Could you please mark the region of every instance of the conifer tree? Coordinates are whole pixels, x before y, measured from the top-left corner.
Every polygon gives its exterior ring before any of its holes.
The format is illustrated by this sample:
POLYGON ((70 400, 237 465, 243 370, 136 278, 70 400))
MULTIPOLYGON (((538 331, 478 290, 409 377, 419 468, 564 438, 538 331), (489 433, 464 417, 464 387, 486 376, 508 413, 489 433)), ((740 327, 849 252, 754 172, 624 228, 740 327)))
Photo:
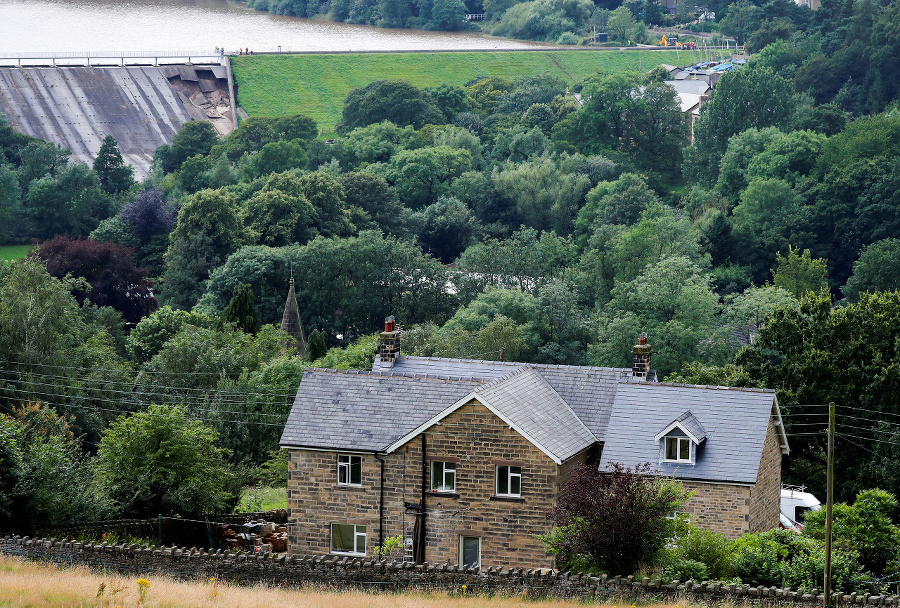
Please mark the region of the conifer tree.
POLYGON ((221 318, 222 324, 231 323, 235 324, 246 333, 252 334, 256 334, 260 327, 260 315, 255 306, 255 297, 250 285, 242 284, 235 288, 233 296, 231 300, 223 312, 221 318))
POLYGON ((110 135, 106 135, 93 165, 93 169, 98 175, 103 191, 110 194, 128 190, 133 183, 133 168, 125 164, 115 139, 110 135))
POLYGON ((317 328, 310 333, 307 344, 307 350, 310 361, 314 361, 323 357, 327 352, 327 348, 325 340, 324 332, 320 332, 317 328))

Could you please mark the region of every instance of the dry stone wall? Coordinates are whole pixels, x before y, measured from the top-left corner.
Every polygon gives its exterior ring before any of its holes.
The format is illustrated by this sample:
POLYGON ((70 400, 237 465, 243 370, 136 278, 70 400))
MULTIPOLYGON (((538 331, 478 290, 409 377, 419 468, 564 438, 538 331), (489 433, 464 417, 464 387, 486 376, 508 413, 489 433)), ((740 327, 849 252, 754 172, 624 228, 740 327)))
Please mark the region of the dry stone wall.
MULTIPOLYGON (((207 580, 211 578, 246 585, 298 586, 312 584, 318 587, 378 589, 388 591, 408 589, 442 590, 470 594, 504 594, 535 598, 551 597, 583 599, 619 597, 671 602, 677 597, 697 602, 720 604, 724 601, 771 605, 823 605, 824 597, 815 590, 807 593, 795 590, 709 582, 662 583, 648 578, 572 575, 540 569, 494 567, 476 570, 445 564, 415 564, 320 556, 315 557, 232 554, 181 548, 145 548, 133 546, 83 543, 66 540, 5 537, 0 540, 0 554, 62 565, 82 564, 94 569, 141 577, 166 576, 182 580, 207 580)), ((836 593, 833 598, 838 606, 900 606, 900 596, 836 593)))

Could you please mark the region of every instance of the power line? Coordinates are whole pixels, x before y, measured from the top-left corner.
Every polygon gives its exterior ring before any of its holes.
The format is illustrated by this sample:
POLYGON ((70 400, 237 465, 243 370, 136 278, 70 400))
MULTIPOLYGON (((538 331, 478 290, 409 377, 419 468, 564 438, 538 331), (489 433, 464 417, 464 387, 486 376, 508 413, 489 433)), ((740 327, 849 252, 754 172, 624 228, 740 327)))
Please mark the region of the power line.
MULTIPOLYGON (((228 420, 220 418, 209 418, 196 415, 196 412, 220 413, 229 413, 233 415, 254 416, 266 416, 277 417, 283 420, 287 419, 287 413, 283 414, 258 413, 249 411, 239 412, 206 408, 197 408, 187 405, 186 410, 191 417, 202 421, 213 422, 241 423, 262 426, 268 426, 283 427, 284 422, 276 423, 271 423, 245 418, 238 420, 228 420)), ((143 412, 146 410, 132 410, 121 408, 105 408, 97 405, 91 406, 75 404, 63 398, 53 402, 49 399, 41 400, 46 404, 89 411, 101 411, 119 415, 143 412)), ((56 398, 62 397, 56 394, 35 392, 16 388, 9 388, 5 390, 23 394, 26 401, 33 396, 56 398)), ((90 401, 105 403, 122 403, 116 400, 93 397, 90 401)))
POLYGON ((872 441, 885 444, 892 445, 900 446, 900 442, 896 442, 888 441, 872 438, 860 437, 856 435, 846 434, 841 434, 840 437, 851 437, 858 440, 863 441, 872 441))
MULTIPOLYGON (((50 396, 62 398, 87 398, 103 401, 112 401, 98 396, 84 394, 97 393, 125 396, 121 401, 140 402, 152 401, 153 396, 168 399, 173 397, 203 402, 213 402, 229 405, 243 405, 249 402, 254 404, 265 403, 275 400, 289 403, 293 401, 296 393, 263 393, 247 392, 225 388, 193 389, 185 387, 162 386, 156 391, 110 388, 105 386, 96 387, 80 385, 71 385, 65 388, 75 389, 70 393, 61 391, 51 392, 42 392, 19 387, 7 387, 7 390, 17 390, 24 393, 33 392, 37 395, 50 396), (257 396, 262 399, 250 399, 257 396), (228 398, 236 396, 241 398, 228 398)), ((20 381, 19 384, 53 388, 60 387, 60 382, 41 381, 33 379, 20 381)), ((242 414, 247 412, 217 409, 212 411, 242 414)), ((51 378, 72 382, 72 378, 60 377, 51 378)), ((278 415, 259 412, 260 415, 278 415)), ((113 385, 125 383, 109 382, 113 385)), ((37 376, 42 380, 47 376, 37 376)), ((5 389, 0 385, 0 393, 5 389)), ((207 408, 196 408, 203 410, 207 408)))
MULTIPOLYGON (((126 381, 100 377, 94 377, 93 379, 106 385, 117 385, 125 387, 118 392, 125 393, 132 393, 136 387, 146 385, 138 380, 140 373, 134 380, 126 381)), ((48 374, 43 374, 32 372, 25 372, 17 370, 8 370, 0 369, 0 374, 14 374, 28 378, 34 377, 39 378, 49 378, 53 380, 72 381, 72 376, 63 376, 48 374)), ((211 389, 199 387, 182 386, 180 385, 174 386, 168 385, 169 388, 187 392, 193 392, 204 393, 211 389)), ((270 393, 258 393, 245 391, 241 394, 249 395, 264 396, 268 396, 270 393)), ((195 373, 195 377, 200 377, 206 379, 210 378, 213 374, 207 374, 195 373)), ((234 378, 230 378, 226 376, 225 380, 236 381, 234 378)), ((31 380, 24 379, 20 381, 26 382, 31 380)), ((222 375, 216 376, 221 379, 222 375)))

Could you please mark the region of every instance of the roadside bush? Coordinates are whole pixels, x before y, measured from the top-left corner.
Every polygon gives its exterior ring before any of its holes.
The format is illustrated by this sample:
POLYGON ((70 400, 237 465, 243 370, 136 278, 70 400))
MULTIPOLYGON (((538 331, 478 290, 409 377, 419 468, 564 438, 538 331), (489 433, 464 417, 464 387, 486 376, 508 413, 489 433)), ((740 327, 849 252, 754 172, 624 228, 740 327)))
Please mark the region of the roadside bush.
MULTIPOLYGON (((897 557, 900 544, 900 529, 892 523, 891 515, 896 511, 898 504, 897 500, 891 493, 878 489, 872 489, 859 492, 852 506, 842 503, 835 504, 833 512, 834 528, 834 542, 838 548, 858 552, 860 564, 878 576, 884 573, 890 562, 897 557)), ((821 541, 825 539, 825 509, 807 514, 803 535, 821 541)))
MULTIPOLYGON (((704 565, 709 578, 714 579, 726 579, 733 576, 732 557, 732 544, 724 535, 684 522, 679 527, 677 538, 673 553, 675 553, 675 561, 682 560, 689 562, 697 562, 704 565)), ((678 580, 688 580, 683 577, 678 580)))
POLYGON ((707 565, 697 560, 687 559, 680 559, 666 564, 663 568, 662 573, 663 580, 668 581, 678 580, 683 581, 691 580, 697 582, 710 579, 709 578, 707 565))
POLYGON ((740 577, 742 581, 752 582, 757 585, 774 586, 782 586, 782 562, 788 558, 789 554, 788 546, 790 541, 785 535, 796 533, 773 530, 769 532, 758 534, 747 534, 733 542, 733 556, 732 565, 736 576, 740 577))
MULTIPOLYGON (((776 530, 746 535, 732 542, 734 574, 744 582, 753 585, 801 587, 807 590, 820 587, 824 576, 825 551, 823 543, 788 530, 776 530)), ((861 567, 858 560, 859 555, 855 550, 837 549, 832 552, 832 574, 833 590, 845 593, 868 590, 871 586, 872 576, 861 567)))
MULTIPOLYGON (((802 588, 806 590, 821 587, 824 578, 825 566, 825 550, 823 544, 800 536, 794 546, 799 551, 787 562, 783 563, 783 576, 785 584, 794 589, 802 588)), ((876 591, 871 588, 873 577, 861 567, 858 560, 859 555, 856 551, 835 549, 832 552, 832 586, 835 591, 848 592, 876 591)))

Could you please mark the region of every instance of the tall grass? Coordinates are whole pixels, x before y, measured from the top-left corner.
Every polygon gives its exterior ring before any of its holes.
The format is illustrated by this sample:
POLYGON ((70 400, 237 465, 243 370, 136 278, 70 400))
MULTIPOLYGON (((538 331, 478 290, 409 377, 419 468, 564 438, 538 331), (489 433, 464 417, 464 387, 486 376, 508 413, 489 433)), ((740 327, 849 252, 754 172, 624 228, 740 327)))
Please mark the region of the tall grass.
POLYGON ((499 76, 510 79, 545 74, 556 75, 572 85, 598 72, 612 73, 630 70, 647 71, 660 64, 689 65, 704 58, 700 51, 673 50, 593 51, 561 51, 538 52, 363 53, 241 56, 232 58, 232 66, 239 89, 238 98, 241 105, 251 116, 279 116, 300 113, 314 119, 322 130, 329 133, 340 118, 343 100, 349 91, 379 79, 396 78, 406 80, 418 87, 437 86, 441 84, 462 85, 480 76, 499 76))
POLYGON ((572 601, 527 601, 520 598, 453 597, 440 593, 392 593, 376 594, 359 591, 329 592, 315 589, 295 590, 234 586, 213 580, 197 583, 179 582, 149 574, 142 575, 149 582, 144 603, 140 603, 138 576, 130 577, 94 574, 83 567, 61 568, 37 564, 8 557, 0 557, 0 608, 44 607, 49 608, 243 608, 509 608, 524 606, 539 608, 575 608, 585 604, 572 601))
POLYGON ((287 487, 276 488, 255 486, 242 489, 240 502, 236 508, 236 512, 253 512, 268 511, 288 508, 287 487))

